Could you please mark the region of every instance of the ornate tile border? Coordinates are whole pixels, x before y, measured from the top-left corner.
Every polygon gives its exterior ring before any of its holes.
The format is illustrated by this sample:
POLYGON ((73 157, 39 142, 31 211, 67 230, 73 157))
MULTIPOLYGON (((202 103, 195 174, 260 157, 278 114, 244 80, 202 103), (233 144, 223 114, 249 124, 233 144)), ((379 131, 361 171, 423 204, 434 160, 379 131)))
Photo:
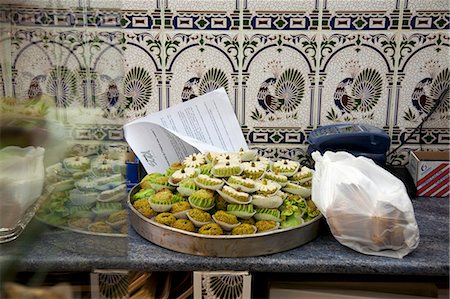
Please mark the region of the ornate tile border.
POLYGON ((319 14, 318 1, 312 0, 291 0, 269 1, 247 0, 243 0, 243 15, 242 22, 244 30, 250 29, 255 30, 266 30, 299 31, 315 30, 318 29, 319 21, 319 14))
POLYGON ((418 30, 446 30, 450 29, 450 3, 445 0, 426 1, 412 0, 404 0, 404 8, 402 26, 403 29, 418 30))
POLYGON ((400 5, 399 0, 389 0, 375 1, 365 0, 356 2, 351 0, 323 0, 322 25, 322 29, 327 30, 360 30, 375 31, 396 29, 399 27, 400 19, 400 5))
POLYGON ((214 31, 221 30, 238 30, 240 25, 239 20, 240 0, 218 0, 214 1, 204 0, 186 0, 182 1, 174 0, 163 0, 164 12, 164 25, 166 29, 173 30, 210 30, 214 31))

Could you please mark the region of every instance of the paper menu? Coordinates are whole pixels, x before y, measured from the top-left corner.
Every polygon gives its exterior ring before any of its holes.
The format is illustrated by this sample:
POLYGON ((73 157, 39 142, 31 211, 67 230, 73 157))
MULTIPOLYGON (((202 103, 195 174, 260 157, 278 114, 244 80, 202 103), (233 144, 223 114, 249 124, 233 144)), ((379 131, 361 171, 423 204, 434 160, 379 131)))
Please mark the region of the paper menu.
POLYGON ((174 162, 181 161, 187 156, 193 153, 213 151, 217 152, 232 151, 237 151, 241 148, 246 149, 248 148, 230 101, 223 87, 204 95, 136 120, 124 125, 124 134, 126 140, 143 165, 147 173, 156 172, 163 172, 174 162))

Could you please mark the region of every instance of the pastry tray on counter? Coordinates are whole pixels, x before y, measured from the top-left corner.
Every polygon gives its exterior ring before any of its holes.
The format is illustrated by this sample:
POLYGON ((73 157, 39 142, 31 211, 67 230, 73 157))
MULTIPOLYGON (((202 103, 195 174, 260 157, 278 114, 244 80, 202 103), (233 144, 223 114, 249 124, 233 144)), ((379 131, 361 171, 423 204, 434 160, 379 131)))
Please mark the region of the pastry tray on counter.
POLYGON ((127 203, 130 211, 129 218, 131 225, 136 232, 144 238, 155 244, 165 248, 184 253, 203 256, 232 257, 257 256, 271 254, 284 251, 289 250, 302 245, 316 238, 319 232, 320 224, 322 218, 322 214, 310 221, 297 227, 281 229, 249 235, 220 235, 218 236, 206 235, 184 231, 161 224, 140 214, 133 206, 131 200, 134 194, 140 190, 140 186, 136 185, 129 193, 127 203))

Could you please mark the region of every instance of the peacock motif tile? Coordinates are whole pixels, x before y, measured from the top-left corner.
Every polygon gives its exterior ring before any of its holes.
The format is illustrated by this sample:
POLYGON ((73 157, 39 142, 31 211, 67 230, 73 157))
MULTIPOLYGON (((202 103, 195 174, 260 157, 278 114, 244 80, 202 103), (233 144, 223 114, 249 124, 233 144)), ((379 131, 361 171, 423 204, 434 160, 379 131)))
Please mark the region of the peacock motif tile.
POLYGON ((242 115, 243 123, 248 131, 248 141, 252 144, 271 144, 298 145, 305 142, 306 131, 312 126, 312 117, 315 89, 314 79, 316 67, 315 50, 317 43, 315 34, 297 34, 293 35, 281 34, 256 34, 252 35, 244 35, 243 47, 242 90, 242 115))
POLYGON ((448 122, 450 118, 449 110, 450 102, 448 89, 450 85, 450 63, 449 59, 450 49, 449 35, 445 32, 429 33, 417 32, 413 33, 403 33, 401 37, 400 62, 398 73, 399 78, 397 95, 395 103, 393 143, 398 144, 403 141, 426 119, 421 130, 416 132, 408 142, 409 146, 427 145, 440 147, 448 145, 449 139, 448 122))
POLYGON ((164 9, 164 20, 165 28, 173 30, 239 30, 239 16, 240 4, 239 0, 218 0, 214 1, 202 0, 161 0, 163 1, 162 5, 164 9))
POLYGON ((370 31, 377 30, 389 30, 399 28, 400 6, 400 0, 383 0, 377 1, 365 0, 361 1, 343 0, 323 0, 322 29, 329 30, 366 30, 370 31))
MULTIPOLYGON (((158 50, 152 49, 151 44, 158 44, 159 36, 147 33, 125 34, 119 31, 72 31, 38 30, 34 29, 23 29, 13 32, 11 42, 12 50, 12 83, 15 96, 23 100, 46 96, 55 106, 55 118, 66 123, 91 123, 120 124, 160 109, 161 74, 161 62, 157 54, 158 50)), ((104 138, 109 138, 107 133, 104 138)))
POLYGON ((166 90, 167 107, 186 101, 214 90, 223 87, 226 91, 234 108, 237 109, 238 94, 238 53, 239 49, 238 40, 238 35, 229 33, 187 33, 168 33, 165 38, 166 59, 165 62, 166 90))
POLYGON ((361 122, 383 128, 389 128, 389 114, 392 101, 392 92, 394 77, 394 67, 396 42, 395 35, 390 33, 376 34, 355 33, 349 34, 338 34, 324 35, 321 45, 320 78, 319 86, 318 125, 322 125, 340 122, 361 122))
POLYGON ((243 0, 243 19, 242 23, 244 29, 263 30, 304 31, 317 29, 319 16, 318 1, 312 0, 272 0, 268 1, 248 0, 243 0))

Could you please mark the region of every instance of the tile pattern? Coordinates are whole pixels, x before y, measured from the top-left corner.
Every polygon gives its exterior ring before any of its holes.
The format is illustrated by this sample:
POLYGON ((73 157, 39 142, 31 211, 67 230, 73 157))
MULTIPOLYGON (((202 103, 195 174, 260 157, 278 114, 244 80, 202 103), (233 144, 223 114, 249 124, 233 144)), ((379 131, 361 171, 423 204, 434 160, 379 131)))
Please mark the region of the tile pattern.
POLYGON ((400 17, 399 0, 386 0, 372 1, 368 0, 358 1, 324 0, 323 14, 321 23, 324 30, 366 30, 370 31, 379 30, 387 30, 398 29, 400 17))
POLYGON ((55 118, 65 121, 76 144, 87 152, 89 142, 124 142, 120 127, 129 120, 176 104, 220 86, 226 89, 249 145, 271 158, 286 157, 306 161, 307 135, 316 126, 340 122, 364 122, 383 128, 392 138, 393 149, 414 133, 401 149, 390 157, 391 163, 402 164, 407 160, 406 150, 420 148, 442 150, 449 146, 449 99, 444 97, 444 102, 427 121, 420 132, 414 130, 431 110, 436 100, 449 84, 449 51, 450 5, 447 1, 393 0, 372 1, 328 0, 243 0, 197 1, 165 0, 143 1, 125 0, 109 1, 71 0, 62 5, 43 1, 6 2, 0 6, 0 31, 2 55, 0 62, 0 95, 14 95, 24 100, 37 95, 48 96, 58 108, 55 118))

